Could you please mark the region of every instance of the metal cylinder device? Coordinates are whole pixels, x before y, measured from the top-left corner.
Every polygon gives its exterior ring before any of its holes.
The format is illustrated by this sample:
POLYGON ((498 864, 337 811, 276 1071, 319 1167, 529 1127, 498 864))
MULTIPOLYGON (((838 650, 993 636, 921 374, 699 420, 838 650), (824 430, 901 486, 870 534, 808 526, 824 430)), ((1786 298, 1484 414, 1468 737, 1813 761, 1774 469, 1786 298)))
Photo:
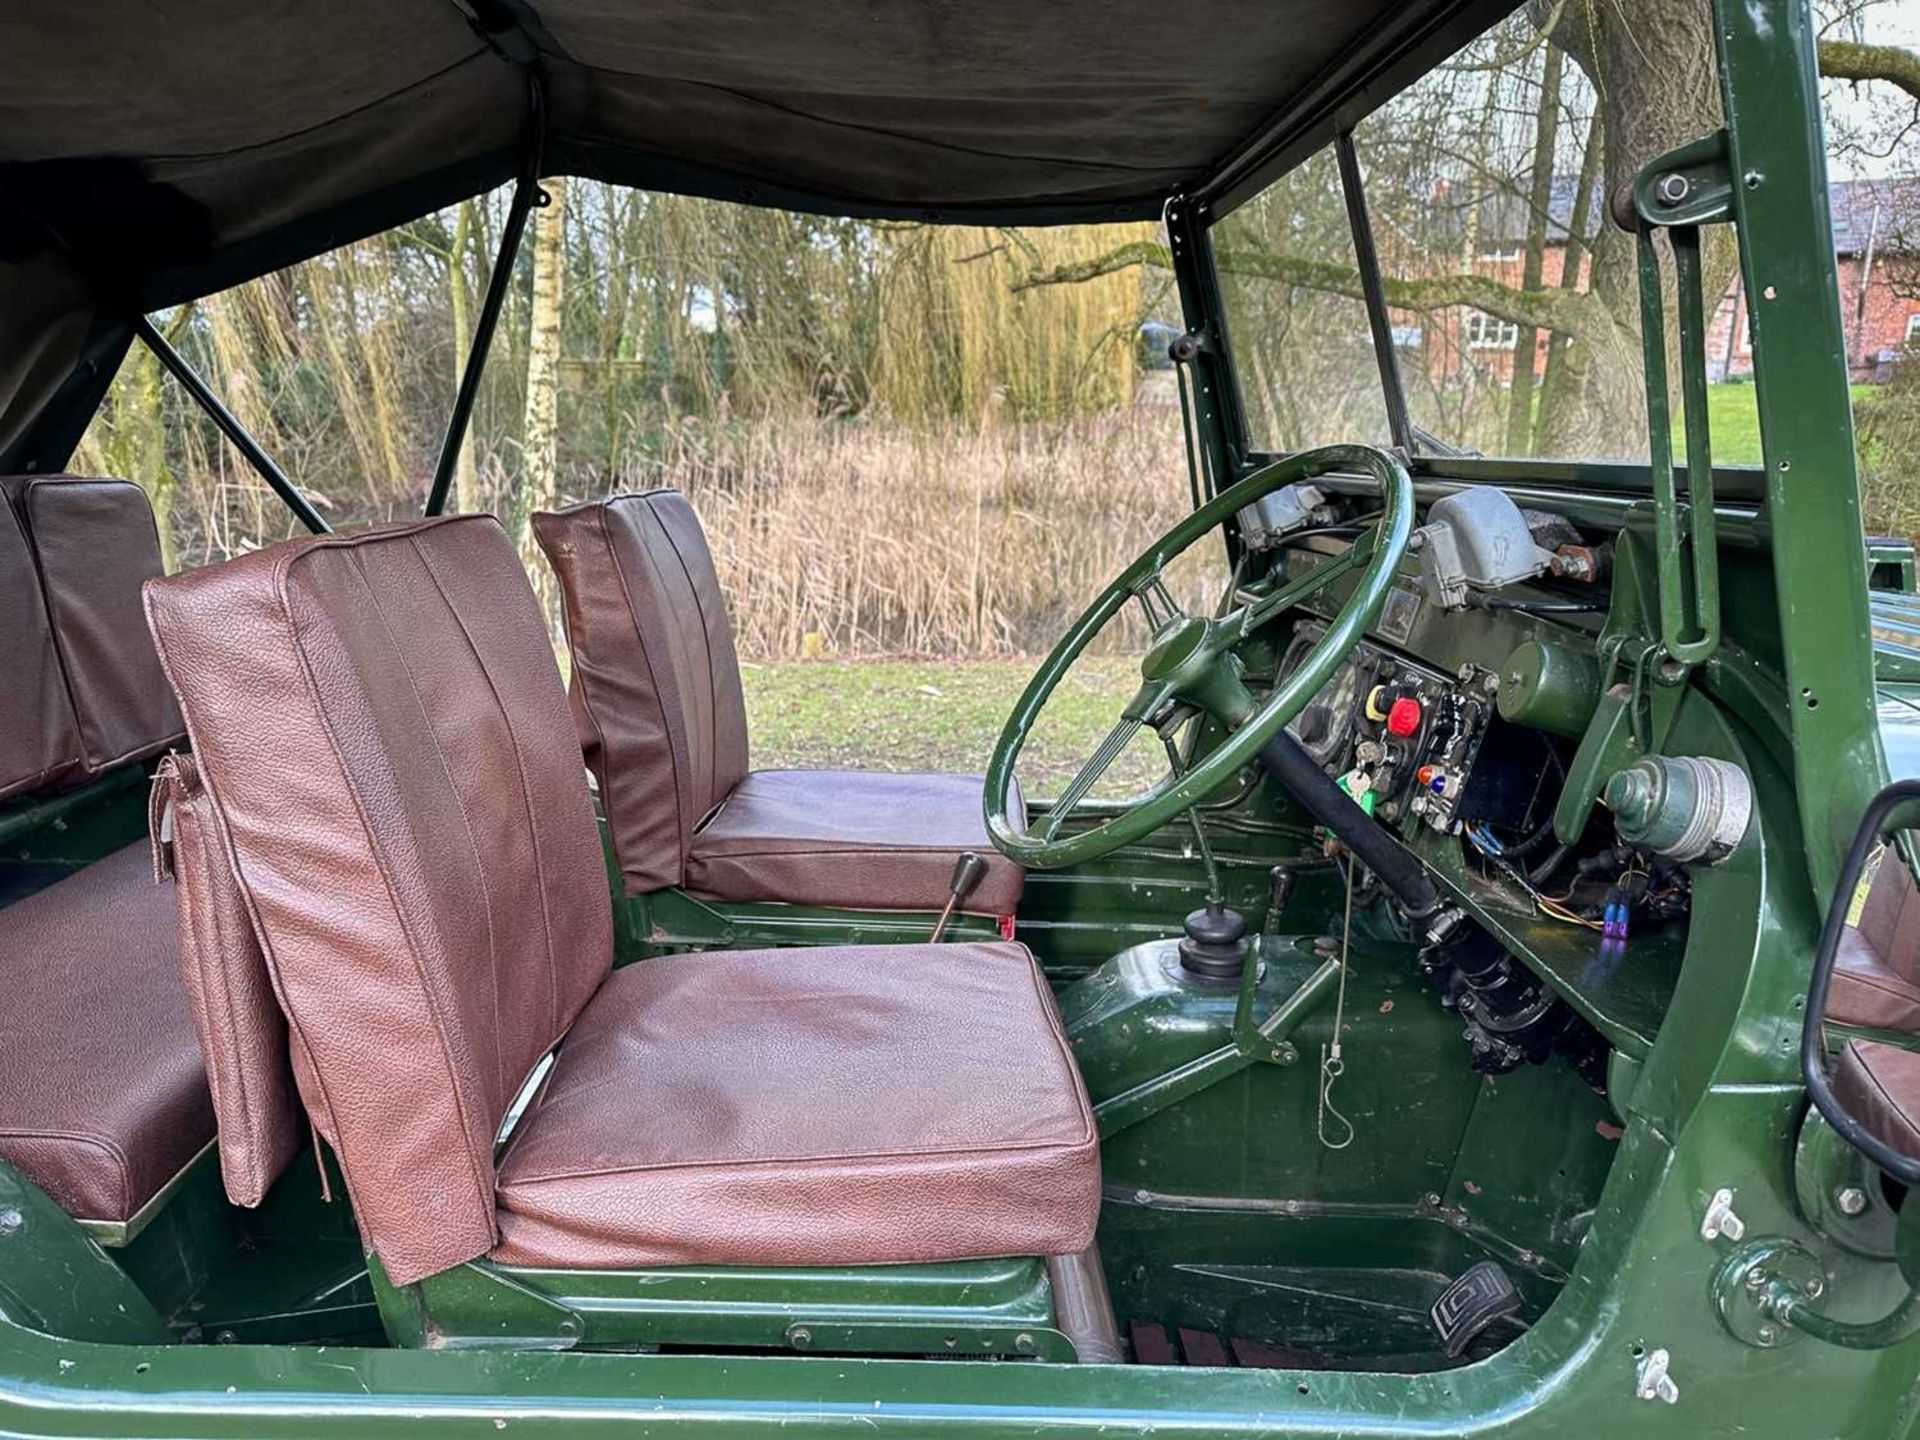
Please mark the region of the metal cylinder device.
POLYGON ((1571 738, 1582 736, 1598 705, 1602 686, 1600 669, 1595 657, 1565 646, 1530 640, 1517 647, 1502 665, 1496 703, 1502 717, 1512 723, 1571 738))
POLYGON ((1744 772, 1730 762, 1702 757, 1648 756, 1617 773, 1606 784, 1603 799, 1614 815, 1618 837, 1628 844, 1677 861, 1717 861, 1732 851, 1744 836, 1751 820, 1752 796, 1750 783, 1744 772))

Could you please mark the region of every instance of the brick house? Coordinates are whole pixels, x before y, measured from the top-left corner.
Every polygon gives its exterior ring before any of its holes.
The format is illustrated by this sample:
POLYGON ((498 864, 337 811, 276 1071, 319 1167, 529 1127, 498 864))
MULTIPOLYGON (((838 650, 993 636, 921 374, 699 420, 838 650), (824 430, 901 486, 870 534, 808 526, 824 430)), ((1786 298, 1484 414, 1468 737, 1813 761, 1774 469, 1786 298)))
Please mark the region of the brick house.
MULTIPOLYGON (((1856 381, 1884 381, 1911 341, 1920 345, 1920 178, 1832 182, 1830 201, 1850 377, 1856 381)), ((1454 309, 1425 316, 1395 313, 1397 344, 1417 353, 1429 379, 1443 385, 1469 379, 1504 387, 1511 379, 1519 326, 1478 311, 1454 309)), ((1747 297, 1737 274, 1710 320, 1707 346, 1709 377, 1716 382, 1753 373, 1747 297)), ((1555 184, 1543 264, 1543 286, 1560 286, 1574 192, 1571 179, 1555 184)), ((1507 285, 1521 285, 1525 238, 1480 242, 1472 269, 1507 285)), ((1479 228, 1483 235, 1525 237, 1525 209, 1514 196, 1485 203, 1479 228)), ((1535 375, 1544 371, 1549 338, 1543 331, 1536 340, 1535 375)), ((1598 198, 1586 232, 1599 223, 1598 198)))
MULTIPOLYGON (((1920 179, 1835 181, 1828 189, 1850 378, 1857 382, 1885 381, 1911 342, 1920 342, 1920 179)), ((1716 381, 1752 374, 1752 353, 1747 294, 1737 276, 1713 318, 1708 337, 1709 375, 1716 381)))

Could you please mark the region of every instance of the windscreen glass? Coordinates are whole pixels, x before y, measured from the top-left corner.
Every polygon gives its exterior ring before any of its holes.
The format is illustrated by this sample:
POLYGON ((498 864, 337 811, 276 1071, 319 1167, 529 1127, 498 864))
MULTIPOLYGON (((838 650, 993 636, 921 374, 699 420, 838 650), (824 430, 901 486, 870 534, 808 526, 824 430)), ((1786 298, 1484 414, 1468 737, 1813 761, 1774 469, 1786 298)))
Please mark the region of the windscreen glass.
MULTIPOLYGON (((1687 75, 1647 63, 1648 51, 1609 14, 1588 23, 1589 6, 1523 7, 1357 125, 1354 135, 1411 415, 1428 452, 1639 461, 1648 453, 1635 237, 1612 222, 1605 198, 1649 158, 1720 125, 1704 6, 1687 75)), ((1720 224, 1703 231, 1703 286, 1716 458, 1722 464, 1757 461, 1750 345, 1732 227, 1720 224)), ((1667 335, 1674 336, 1671 258, 1660 240, 1668 294, 1667 335)))
POLYGON ((1211 235, 1229 342, 1245 418, 1248 442, 1254 451, 1285 452, 1340 442, 1385 442, 1388 431, 1381 381, 1356 270, 1354 247, 1334 151, 1329 148, 1284 176, 1212 227, 1211 235))

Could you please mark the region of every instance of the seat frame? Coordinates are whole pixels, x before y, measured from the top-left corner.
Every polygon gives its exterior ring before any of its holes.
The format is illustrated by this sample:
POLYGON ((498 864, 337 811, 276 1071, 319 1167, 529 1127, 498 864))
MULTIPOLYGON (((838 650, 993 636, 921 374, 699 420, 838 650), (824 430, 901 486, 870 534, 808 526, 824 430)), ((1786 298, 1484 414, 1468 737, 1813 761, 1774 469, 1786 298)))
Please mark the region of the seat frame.
POLYGON ((8 1163, 0 1159, 0 1210, 13 1216, 12 1230, 34 1237, 34 1243, 9 1247, 7 1266, 0 1267, 0 1321, 59 1335, 81 1334, 112 1343, 141 1344, 165 1343, 172 1338, 167 1324, 142 1289, 104 1250, 82 1222, 75 1221, 47 1194, 8 1163))
POLYGON ((1075 1343, 1058 1324, 1050 1263, 1035 1257, 884 1266, 779 1268, 690 1266, 633 1270, 529 1269, 473 1260, 404 1287, 391 1284, 376 1258, 370 1257, 370 1274, 382 1323, 394 1344, 411 1348, 602 1349, 630 1351, 692 1346, 856 1355, 958 1355, 1072 1362, 1079 1358, 1075 1343))
POLYGON ((127 1219, 119 1220, 76 1217, 75 1222, 96 1244, 109 1249, 125 1247, 137 1239, 161 1214, 202 1168, 217 1168, 218 1143, 216 1138, 210 1140, 127 1219))
MULTIPOLYGON (((676 949, 759 948, 853 944, 926 943, 937 919, 937 912, 844 910, 773 902, 723 902, 702 900, 677 887, 632 897, 616 897, 616 965, 676 949)), ((992 918, 955 915, 943 936, 947 942, 992 941, 1012 938, 992 918)))

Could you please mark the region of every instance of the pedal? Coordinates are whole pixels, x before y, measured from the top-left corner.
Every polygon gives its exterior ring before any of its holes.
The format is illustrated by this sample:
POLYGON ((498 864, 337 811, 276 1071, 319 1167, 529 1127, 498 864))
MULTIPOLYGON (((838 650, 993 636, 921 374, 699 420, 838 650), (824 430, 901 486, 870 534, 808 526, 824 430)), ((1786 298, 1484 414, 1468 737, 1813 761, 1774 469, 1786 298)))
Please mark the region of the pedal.
POLYGON ((1458 1358, 1472 1341, 1490 1325, 1517 1312, 1522 1304, 1521 1296, 1503 1269, 1493 1261, 1482 1261, 1469 1269, 1448 1285, 1431 1307, 1430 1319, 1448 1358, 1458 1358))

